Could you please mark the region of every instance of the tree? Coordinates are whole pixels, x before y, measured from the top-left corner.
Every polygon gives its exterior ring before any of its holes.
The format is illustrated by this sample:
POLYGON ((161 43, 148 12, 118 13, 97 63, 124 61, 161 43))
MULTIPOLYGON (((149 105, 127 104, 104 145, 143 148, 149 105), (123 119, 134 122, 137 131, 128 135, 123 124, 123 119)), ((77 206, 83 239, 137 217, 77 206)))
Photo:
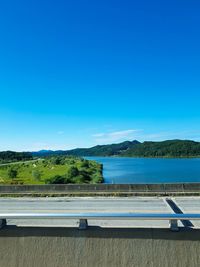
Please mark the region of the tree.
POLYGON ((52 164, 56 165, 60 165, 61 163, 61 158, 57 157, 53 157, 52 160, 52 164))
POLYGON ((87 160, 83 160, 80 165, 80 167, 85 168, 89 168, 89 161, 87 160))
POLYGON ((75 177, 79 175, 79 171, 77 167, 71 166, 68 168, 67 174, 66 172, 66 177, 70 179, 75 177))
POLYGON ((9 168, 8 171, 8 177, 12 179, 16 178, 18 173, 16 169, 9 168))
POLYGON ((47 183, 52 184, 65 184, 65 177, 58 175, 55 176, 47 180, 47 183))

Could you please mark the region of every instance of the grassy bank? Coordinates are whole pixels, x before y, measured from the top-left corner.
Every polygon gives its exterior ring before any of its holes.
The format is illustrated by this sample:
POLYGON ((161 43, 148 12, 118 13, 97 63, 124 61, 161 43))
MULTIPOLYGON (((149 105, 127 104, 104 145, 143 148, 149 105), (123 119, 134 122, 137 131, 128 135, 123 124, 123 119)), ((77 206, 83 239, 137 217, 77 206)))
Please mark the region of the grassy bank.
POLYGON ((102 165, 94 161, 89 161, 78 157, 62 156, 57 156, 55 157, 50 157, 37 160, 33 162, 23 162, 21 163, 4 165, 0 166, 0 184, 66 184, 70 183, 73 184, 92 183, 103 183, 102 169, 102 165))

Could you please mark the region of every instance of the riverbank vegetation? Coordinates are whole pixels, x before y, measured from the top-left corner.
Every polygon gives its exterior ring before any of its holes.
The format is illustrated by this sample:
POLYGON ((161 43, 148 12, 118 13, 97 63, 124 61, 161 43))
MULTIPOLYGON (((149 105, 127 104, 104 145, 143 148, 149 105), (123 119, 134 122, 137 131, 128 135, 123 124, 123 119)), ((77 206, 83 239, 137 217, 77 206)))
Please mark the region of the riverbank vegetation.
POLYGON ((34 161, 26 162, 19 162, 15 164, 9 164, 0 166, 0 183, 3 184, 83 184, 85 183, 90 184, 101 183, 103 182, 102 169, 102 165, 94 161, 86 160, 82 158, 69 156, 52 156, 49 157, 38 159, 34 161))

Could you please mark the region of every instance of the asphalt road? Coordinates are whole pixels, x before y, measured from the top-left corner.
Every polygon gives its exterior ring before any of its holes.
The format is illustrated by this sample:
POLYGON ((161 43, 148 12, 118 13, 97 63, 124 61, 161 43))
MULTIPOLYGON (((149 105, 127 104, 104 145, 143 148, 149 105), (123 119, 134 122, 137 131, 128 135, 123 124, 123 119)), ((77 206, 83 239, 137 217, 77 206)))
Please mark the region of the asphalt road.
MULTIPOLYGON (((176 213, 169 205, 164 197, 128 197, 124 198, 108 197, 83 197, 79 198, 65 197, 60 198, 0 198, 0 213, 24 212, 39 212, 43 213, 54 212, 76 213, 83 212, 100 212, 104 213, 109 212, 127 212, 138 213, 176 213)), ((89 225, 104 227, 139 227, 168 228, 169 225, 168 221, 137 221, 97 220, 90 220, 89 225)), ((56 220, 43 220, 39 219, 35 220, 8 220, 8 225, 27 226, 78 226, 78 220, 68 220, 64 219, 56 220)), ((192 213, 200 213, 200 197, 176 197, 172 199, 175 204, 177 209, 181 212, 192 213)), ((193 222, 194 228, 200 228, 200 222, 195 221, 193 222)), ((179 222, 179 226, 183 226, 181 222, 179 222)))

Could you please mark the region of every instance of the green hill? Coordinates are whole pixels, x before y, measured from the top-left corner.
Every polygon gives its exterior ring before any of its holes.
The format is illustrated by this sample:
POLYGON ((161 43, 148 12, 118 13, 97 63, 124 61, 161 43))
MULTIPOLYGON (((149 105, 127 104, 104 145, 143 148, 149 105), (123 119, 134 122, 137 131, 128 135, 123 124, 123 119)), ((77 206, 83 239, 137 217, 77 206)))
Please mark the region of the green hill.
POLYGON ((141 143, 135 140, 133 141, 128 141, 117 144, 103 145, 99 145, 94 147, 88 148, 79 148, 71 150, 65 151, 44 151, 34 152, 32 156, 36 156, 59 155, 63 155, 86 156, 119 156, 126 157, 124 156, 131 157, 200 157, 200 142, 198 142, 187 140, 170 140, 158 142, 145 142, 141 143))
POLYGON ((80 148, 72 150, 67 151, 66 153, 70 155, 83 156, 118 156, 122 154, 124 152, 128 150, 126 149, 131 149, 135 147, 136 145, 141 144, 137 141, 136 140, 132 141, 126 141, 118 144, 104 145, 100 145, 90 148, 85 148, 87 149, 82 148, 82 149, 80 148))
POLYGON ((85 156, 107 156, 138 157, 200 157, 200 142, 198 142, 187 140, 170 140, 158 142, 145 142, 141 143, 136 140, 132 141, 127 141, 120 143, 116 144, 104 145, 100 145, 89 148, 79 148, 65 151, 59 150, 58 151, 44 150, 36 152, 27 153, 21 152, 11 152, 13 151, 0 152, 0 164, 8 162, 25 161, 31 160, 38 157, 59 156, 57 155, 69 156, 69 155, 82 157, 85 156))
POLYGON ((66 184, 99 183, 103 182, 102 169, 102 165, 94 161, 87 160, 80 158, 76 157, 64 156, 53 156, 51 157, 47 157, 44 159, 40 159, 32 161, 20 162, 16 163, 12 163, 0 165, 0 183, 3 184, 66 184))
POLYGON ((139 143, 139 142, 135 140, 133 141, 126 141, 118 144, 102 145, 98 145, 91 148, 79 148, 71 150, 65 151, 60 150, 56 151, 47 150, 43 150, 36 152, 32 152, 32 155, 35 156, 40 157, 52 155, 65 155, 84 156, 116 156, 121 154, 121 153, 126 151, 127 149, 132 148, 139 143))
POLYGON ((200 157, 200 143, 198 142, 186 140, 166 140, 168 141, 158 142, 147 142, 141 143, 137 145, 133 148, 130 148, 126 151, 121 154, 122 156, 137 157, 200 157))

